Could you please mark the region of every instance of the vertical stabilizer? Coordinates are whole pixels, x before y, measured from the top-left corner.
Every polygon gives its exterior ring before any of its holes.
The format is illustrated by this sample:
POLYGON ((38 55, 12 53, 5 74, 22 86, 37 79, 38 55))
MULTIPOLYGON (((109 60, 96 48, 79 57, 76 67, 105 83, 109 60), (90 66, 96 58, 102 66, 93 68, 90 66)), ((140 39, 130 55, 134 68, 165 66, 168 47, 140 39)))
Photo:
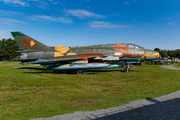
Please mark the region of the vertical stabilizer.
POLYGON ((50 47, 47 46, 32 38, 20 32, 11 32, 12 35, 20 48, 21 49, 24 51, 46 51, 50 50, 50 47))

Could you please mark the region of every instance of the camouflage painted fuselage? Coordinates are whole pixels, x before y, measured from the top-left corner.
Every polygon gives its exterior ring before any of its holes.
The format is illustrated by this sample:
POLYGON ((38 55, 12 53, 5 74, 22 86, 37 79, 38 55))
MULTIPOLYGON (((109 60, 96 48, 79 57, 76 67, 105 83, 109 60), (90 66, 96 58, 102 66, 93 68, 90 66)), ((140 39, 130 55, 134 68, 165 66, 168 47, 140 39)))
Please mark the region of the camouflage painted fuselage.
POLYGON ((139 63, 143 60, 154 60, 159 58, 159 53, 154 51, 145 49, 134 44, 127 44, 123 43, 117 44, 112 44, 96 45, 81 47, 70 47, 66 48, 63 46, 49 47, 19 32, 12 32, 13 37, 14 37, 18 44, 20 48, 18 52, 22 53, 20 59, 24 64, 28 63, 39 64, 46 66, 51 69, 57 69, 61 70, 66 69, 81 69, 102 68, 111 68, 118 67, 122 66, 122 63, 139 63))

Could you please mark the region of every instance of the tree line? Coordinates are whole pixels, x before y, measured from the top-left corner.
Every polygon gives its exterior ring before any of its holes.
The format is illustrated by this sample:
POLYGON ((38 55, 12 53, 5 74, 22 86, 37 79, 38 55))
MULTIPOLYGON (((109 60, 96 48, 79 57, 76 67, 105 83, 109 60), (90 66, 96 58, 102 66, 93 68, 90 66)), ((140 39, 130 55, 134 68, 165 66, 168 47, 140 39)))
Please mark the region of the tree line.
POLYGON ((0 40, 0 58, 1 60, 5 60, 8 59, 6 60, 12 59, 19 56, 19 53, 16 53, 16 52, 19 47, 14 39, 8 38, 10 39, 4 39, 0 40))
POLYGON ((161 57, 169 57, 167 56, 171 57, 180 58, 180 49, 174 50, 160 50, 159 48, 155 48, 154 51, 156 51, 160 53, 161 55, 161 57))

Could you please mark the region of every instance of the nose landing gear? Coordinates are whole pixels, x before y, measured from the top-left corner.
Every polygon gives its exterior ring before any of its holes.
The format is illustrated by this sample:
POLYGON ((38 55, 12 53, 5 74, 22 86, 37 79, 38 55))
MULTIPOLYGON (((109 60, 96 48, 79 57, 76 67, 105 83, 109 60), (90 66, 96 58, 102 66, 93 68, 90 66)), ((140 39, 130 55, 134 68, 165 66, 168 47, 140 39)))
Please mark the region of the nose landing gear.
POLYGON ((77 75, 86 75, 86 70, 76 70, 77 75))
POLYGON ((129 63, 125 66, 124 70, 125 72, 129 72, 130 70, 130 63, 129 63))

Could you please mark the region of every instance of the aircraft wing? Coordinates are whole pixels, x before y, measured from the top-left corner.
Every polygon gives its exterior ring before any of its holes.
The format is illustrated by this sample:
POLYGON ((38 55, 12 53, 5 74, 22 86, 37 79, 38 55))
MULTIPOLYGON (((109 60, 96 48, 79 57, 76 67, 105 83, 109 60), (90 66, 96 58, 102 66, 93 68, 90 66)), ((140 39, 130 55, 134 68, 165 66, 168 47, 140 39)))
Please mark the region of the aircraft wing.
POLYGON ((53 63, 51 64, 55 63, 53 64, 64 61, 64 62, 67 61, 65 62, 69 61, 73 61, 78 60, 80 59, 76 57, 77 58, 67 58, 53 59, 47 60, 43 59, 39 59, 35 61, 29 62, 25 62, 22 64, 50 64, 53 63))
POLYGON ((14 59, 11 61, 34 61, 39 59, 37 58, 29 58, 25 59, 14 59))

